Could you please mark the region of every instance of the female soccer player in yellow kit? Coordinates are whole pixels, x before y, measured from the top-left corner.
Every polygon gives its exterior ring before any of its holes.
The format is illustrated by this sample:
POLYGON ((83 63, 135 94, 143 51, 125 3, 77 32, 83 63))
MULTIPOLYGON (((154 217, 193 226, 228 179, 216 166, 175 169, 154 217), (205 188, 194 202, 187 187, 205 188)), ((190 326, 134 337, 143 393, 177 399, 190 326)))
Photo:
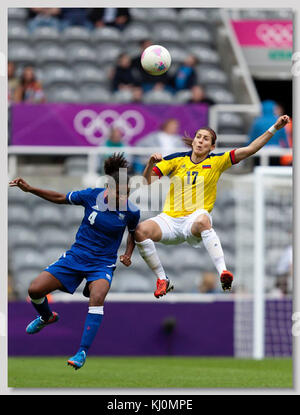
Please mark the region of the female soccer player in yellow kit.
POLYGON ((155 153, 150 157, 143 174, 149 185, 154 180, 163 176, 169 176, 171 183, 162 214, 140 223, 136 229, 135 236, 135 241, 141 255, 157 278, 157 287, 154 295, 158 298, 170 291, 173 287, 166 275, 155 248, 154 242, 160 242, 166 244, 178 244, 186 241, 192 246, 197 247, 202 241, 210 256, 219 274, 222 287, 224 291, 230 291, 234 275, 226 269, 224 256, 220 241, 212 226, 211 212, 216 199, 217 183, 222 173, 231 166, 251 156, 260 150, 272 137, 275 133, 289 122, 289 116, 283 115, 264 133, 247 146, 223 153, 211 153, 215 149, 216 133, 208 127, 200 128, 191 142, 192 151, 172 154, 163 158, 161 154, 155 153))

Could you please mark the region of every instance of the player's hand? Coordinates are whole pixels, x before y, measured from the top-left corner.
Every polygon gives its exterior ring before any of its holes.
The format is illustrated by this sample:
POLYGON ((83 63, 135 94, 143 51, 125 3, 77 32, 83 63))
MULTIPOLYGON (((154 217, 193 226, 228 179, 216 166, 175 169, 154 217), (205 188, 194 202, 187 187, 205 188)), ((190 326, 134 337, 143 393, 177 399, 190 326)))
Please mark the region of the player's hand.
POLYGON ((120 258, 120 262, 124 264, 123 265, 127 266, 128 268, 131 264, 131 260, 129 256, 125 254, 123 255, 121 255, 120 258))
POLYGON ((281 129, 282 128, 290 122, 290 119, 288 115, 284 115, 279 117, 274 125, 277 130, 281 129))
POLYGON ((155 153, 151 155, 149 161, 151 164, 155 164, 161 161, 163 157, 162 158, 162 154, 158 153, 155 153))
POLYGON ((29 192, 31 190, 31 186, 23 179, 20 177, 17 178, 9 182, 9 186, 12 187, 16 187, 16 186, 20 188, 21 190, 25 192, 29 192))

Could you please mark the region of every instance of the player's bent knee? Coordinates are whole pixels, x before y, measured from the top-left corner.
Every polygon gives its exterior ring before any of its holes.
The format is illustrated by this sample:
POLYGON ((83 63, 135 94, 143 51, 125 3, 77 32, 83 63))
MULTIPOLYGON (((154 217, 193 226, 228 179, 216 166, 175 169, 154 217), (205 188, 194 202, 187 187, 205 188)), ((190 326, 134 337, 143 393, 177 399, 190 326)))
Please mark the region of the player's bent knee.
POLYGON ((151 237, 151 230, 149 226, 149 225, 144 222, 141 222, 137 227, 135 231, 135 240, 138 242, 140 242, 151 237))
POLYGON ((30 285, 28 289, 28 294, 31 299, 37 299, 42 298, 45 294, 39 285, 33 281, 30 285))
POLYGON ((202 231, 206 230, 211 229, 211 222, 209 218, 205 215, 202 215, 198 217, 193 224, 193 230, 200 234, 202 231))

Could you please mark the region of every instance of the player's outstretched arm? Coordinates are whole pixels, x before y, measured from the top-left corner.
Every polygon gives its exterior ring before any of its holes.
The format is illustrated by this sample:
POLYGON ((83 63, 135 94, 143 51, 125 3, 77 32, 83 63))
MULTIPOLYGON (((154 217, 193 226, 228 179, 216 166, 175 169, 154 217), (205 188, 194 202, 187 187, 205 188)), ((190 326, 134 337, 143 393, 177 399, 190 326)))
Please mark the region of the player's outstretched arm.
POLYGON ((236 149, 235 152, 235 162, 237 163, 242 160, 247 158, 258 152, 272 137, 275 133, 291 121, 287 115, 284 115, 279 117, 274 125, 270 127, 267 131, 257 138, 251 142, 248 146, 236 149))
POLYGON ((31 193, 44 199, 51 202, 59 204, 69 204, 66 200, 66 195, 64 194, 49 190, 38 189, 38 188, 33 187, 26 182, 23 178, 19 177, 9 182, 9 186, 12 187, 19 187, 22 191, 31 193))
POLYGON ((124 254, 120 256, 120 262, 122 262, 127 267, 131 265, 131 257, 135 247, 134 234, 133 232, 129 232, 128 234, 125 252, 124 254))
POLYGON ((151 184, 155 179, 153 178, 158 178, 158 177, 154 171, 153 173, 153 168, 155 164, 162 160, 162 155, 159 153, 155 153, 150 156, 150 157, 144 170, 143 175, 145 178, 148 184, 151 184))

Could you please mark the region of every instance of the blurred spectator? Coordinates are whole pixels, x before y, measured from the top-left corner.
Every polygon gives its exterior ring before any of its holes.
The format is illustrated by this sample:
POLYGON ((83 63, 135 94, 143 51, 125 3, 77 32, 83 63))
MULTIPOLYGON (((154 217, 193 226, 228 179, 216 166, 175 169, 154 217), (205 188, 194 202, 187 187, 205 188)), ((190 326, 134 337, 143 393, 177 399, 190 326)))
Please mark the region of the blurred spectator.
POLYGON ((16 75, 15 74, 15 66, 14 62, 9 61, 8 64, 7 68, 8 84, 8 104, 10 107, 10 104, 16 101, 16 91, 20 83, 20 81, 16 75))
MULTIPOLYGON (((177 119, 173 118, 166 120, 161 126, 160 131, 155 131, 147 135, 137 142, 137 145, 141 147, 155 147, 163 156, 177 151, 178 148, 182 148, 184 145, 181 135, 179 135, 179 123, 177 119)), ((149 155, 145 156, 136 156, 134 159, 134 169, 136 173, 142 173, 149 157, 149 155)))
POLYGON ((121 30, 123 30, 130 20, 130 16, 128 8, 93 8, 89 13, 89 19, 93 24, 97 28, 106 26, 110 26, 115 27, 121 30))
POLYGON ((293 248, 290 244, 283 252, 281 256, 277 265, 276 275, 277 277, 276 288, 281 290, 282 294, 290 294, 292 291, 292 276, 293 254, 293 248))
POLYGON ((204 272, 200 281, 199 286, 199 292, 202 293, 216 293, 221 291, 218 288, 216 275, 212 272, 204 272))
POLYGON ((61 16, 61 28, 62 30, 70 26, 81 26, 85 27, 89 29, 93 29, 93 24, 88 20, 89 9, 85 8, 62 8, 60 18, 61 16))
MULTIPOLYGON (((274 101, 270 100, 266 100, 261 102, 261 116, 257 117, 254 121, 250 130, 249 137, 251 141, 255 139, 261 135, 277 121, 279 109, 274 101)), ((286 130, 283 128, 278 131, 269 141, 265 146, 288 147, 287 137, 286 130)))
POLYGON ((45 27, 43 26, 53 27, 59 30, 60 26, 60 23, 59 18, 61 13, 61 9, 59 8, 30 8, 29 15, 29 17, 28 28, 30 32, 34 32, 37 27, 45 27))
POLYGON ((197 81, 197 77, 195 69, 195 65, 197 64, 197 60, 195 56, 193 55, 188 55, 183 64, 179 67, 177 72, 174 77, 174 87, 176 91, 182 90, 185 89, 189 89, 195 85, 196 85, 197 81))
POLYGON ((150 39, 145 39, 140 42, 140 50, 139 55, 132 59, 132 71, 134 78, 135 85, 141 87, 145 93, 153 89, 165 89, 173 90, 172 85, 171 87, 172 82, 172 78, 166 73, 157 77, 151 75, 144 71, 141 64, 141 55, 145 49, 153 44, 150 39))
POLYGON ((32 66, 28 66, 23 69, 23 72, 21 77, 19 86, 16 88, 16 92, 15 96, 16 98, 16 102, 20 102, 39 103, 45 102, 45 96, 43 88, 41 83, 37 80, 34 72, 34 68, 32 66))
POLYGON ((133 86, 132 91, 132 103, 141 103, 143 100, 143 89, 141 87, 137 86, 133 86))
MULTIPOLYGON (((124 144, 122 139, 122 135, 121 130, 115 127, 111 127, 110 133, 109 137, 104 144, 105 147, 124 147, 124 144)), ((105 154, 101 154, 99 157, 99 167, 98 171, 99 173, 103 173, 103 169, 105 160, 110 157, 113 153, 114 152, 109 152, 105 154)))
POLYGON ((11 274, 8 274, 8 301, 13 301, 17 299, 17 296, 14 287, 14 282, 13 278, 11 274))
POLYGON ((210 105, 215 105, 215 102, 209 98, 206 97, 204 89, 199 85, 193 85, 191 89, 191 99, 187 102, 193 104, 197 104, 202 103, 210 105))
POLYGON ((125 53, 122 53, 118 58, 116 67, 114 68, 111 76, 112 78, 112 87, 113 91, 116 91, 125 88, 132 88, 134 83, 134 79, 132 73, 131 63, 131 59, 129 55, 125 53))

